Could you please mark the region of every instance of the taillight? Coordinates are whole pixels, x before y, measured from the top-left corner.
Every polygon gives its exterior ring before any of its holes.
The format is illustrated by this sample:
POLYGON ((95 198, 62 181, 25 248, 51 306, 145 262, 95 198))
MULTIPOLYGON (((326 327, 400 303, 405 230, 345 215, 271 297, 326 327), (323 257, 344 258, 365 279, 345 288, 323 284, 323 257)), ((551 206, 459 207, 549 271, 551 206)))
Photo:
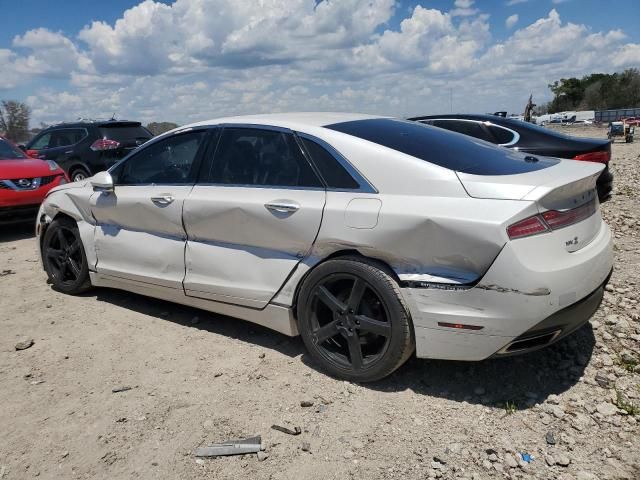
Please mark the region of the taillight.
POLYGON ((595 200, 576 208, 562 212, 553 210, 542 213, 542 216, 549 227, 553 230, 559 229, 579 222, 589 217, 595 213, 596 209, 596 204, 595 200))
POLYGON ((90 146, 91 150, 95 151, 99 151, 112 150, 119 148, 120 142, 114 140, 108 139, 98 139, 90 146))
POLYGON ((538 215, 534 215, 509 226, 507 229, 507 233, 510 239, 514 239, 526 237, 543 233, 553 230, 557 230, 579 222, 589 217, 595 213, 597 208, 595 199, 579 207, 570 210, 562 211, 550 210, 538 215))
POLYGON ((538 234, 548 231, 549 227, 544 222, 539 215, 534 215, 509 226, 507 229, 507 233, 510 239, 516 239, 538 234))
POLYGON ((600 163, 607 164, 610 159, 610 153, 605 150, 600 150, 602 151, 597 151, 578 155, 572 158, 575 160, 595 162, 600 163))

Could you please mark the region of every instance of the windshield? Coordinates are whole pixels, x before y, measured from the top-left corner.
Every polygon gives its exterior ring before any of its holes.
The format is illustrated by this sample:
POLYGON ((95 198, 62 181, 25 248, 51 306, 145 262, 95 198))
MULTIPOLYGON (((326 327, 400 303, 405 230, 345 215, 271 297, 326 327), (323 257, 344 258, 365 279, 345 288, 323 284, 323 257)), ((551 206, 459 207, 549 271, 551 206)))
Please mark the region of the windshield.
POLYGON ((328 128, 373 142, 445 168, 464 173, 479 175, 503 175, 518 174, 542 169, 555 165, 559 161, 543 157, 533 157, 468 136, 416 122, 382 118, 346 122, 325 126, 328 128))
POLYGON ((16 147, 11 143, 1 138, 0 139, 0 160, 9 159, 24 159, 28 157, 20 149, 16 147))

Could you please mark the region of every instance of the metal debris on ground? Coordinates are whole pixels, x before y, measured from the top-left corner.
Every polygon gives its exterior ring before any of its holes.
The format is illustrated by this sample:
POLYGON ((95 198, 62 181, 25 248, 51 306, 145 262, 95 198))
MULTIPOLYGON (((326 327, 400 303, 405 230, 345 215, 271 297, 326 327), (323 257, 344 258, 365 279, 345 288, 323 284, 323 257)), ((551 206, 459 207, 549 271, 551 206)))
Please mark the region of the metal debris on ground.
POLYGON ((35 343, 33 339, 29 339, 17 343, 15 346, 15 350, 19 351, 27 349, 34 345, 34 343, 35 343))
POLYGON ((235 455, 254 453, 258 453, 261 448, 261 437, 259 436, 238 440, 230 440, 226 442, 217 444, 211 444, 206 447, 200 447, 195 450, 195 457, 209 457, 235 455))
POLYGON ((132 389, 132 387, 127 386, 123 386, 121 387, 116 387, 112 389, 112 393, 118 393, 127 391, 132 389))
POLYGON ((293 430, 283 426, 277 425, 272 425, 271 428, 289 435, 298 435, 302 432, 300 427, 296 426, 293 430))

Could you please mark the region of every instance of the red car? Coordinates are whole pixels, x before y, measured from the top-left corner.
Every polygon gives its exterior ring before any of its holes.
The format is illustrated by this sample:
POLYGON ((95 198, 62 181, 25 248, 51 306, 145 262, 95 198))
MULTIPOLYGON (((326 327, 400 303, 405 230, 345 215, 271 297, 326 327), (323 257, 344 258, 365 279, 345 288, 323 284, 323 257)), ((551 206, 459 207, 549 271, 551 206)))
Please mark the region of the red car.
POLYGON ((54 162, 30 158, 25 153, 12 143, 0 136, 0 225, 34 220, 40 204, 48 192, 53 188, 68 182, 68 178, 64 171, 54 162))

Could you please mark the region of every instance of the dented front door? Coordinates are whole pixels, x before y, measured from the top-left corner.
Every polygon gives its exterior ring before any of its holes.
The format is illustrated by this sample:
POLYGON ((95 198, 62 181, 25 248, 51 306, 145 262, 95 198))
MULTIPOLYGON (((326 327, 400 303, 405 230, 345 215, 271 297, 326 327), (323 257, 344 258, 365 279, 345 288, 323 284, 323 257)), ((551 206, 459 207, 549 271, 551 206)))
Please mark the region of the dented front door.
POLYGON ((97 260, 96 270, 100 273, 126 279, 172 288, 181 289, 184 276, 184 252, 186 237, 181 218, 184 199, 193 186, 116 186, 115 192, 109 193, 104 192, 94 195, 91 200, 93 214, 97 222, 95 233, 95 244, 97 260))
POLYGON ((185 199, 195 184, 207 138, 213 133, 204 130, 191 129, 152 142, 114 168, 111 173, 115 186, 113 191, 98 193, 91 198, 92 213, 96 220, 95 245, 97 260, 96 268, 99 273, 139 282, 182 290, 182 282, 184 278, 184 254, 186 243, 186 234, 182 221, 182 212, 185 199))

